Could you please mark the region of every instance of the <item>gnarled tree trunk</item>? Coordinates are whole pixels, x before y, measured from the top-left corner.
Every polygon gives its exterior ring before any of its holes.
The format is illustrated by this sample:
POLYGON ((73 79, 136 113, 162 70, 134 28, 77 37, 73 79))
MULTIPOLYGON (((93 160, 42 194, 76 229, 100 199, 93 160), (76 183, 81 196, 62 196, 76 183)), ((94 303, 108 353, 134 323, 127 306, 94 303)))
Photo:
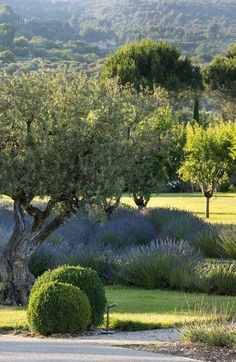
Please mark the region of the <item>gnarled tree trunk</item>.
POLYGON ((27 257, 24 249, 21 249, 21 240, 19 240, 19 247, 15 247, 12 251, 12 255, 7 252, 3 252, 0 259, 1 259, 0 274, 1 274, 4 287, 3 293, 4 301, 5 305, 26 305, 28 301, 30 291, 34 281, 34 277, 30 272, 28 266, 29 261, 32 254, 27 257))
POLYGON ((49 215, 49 208, 44 211, 42 211, 30 205, 28 210, 33 219, 32 224, 26 226, 24 213, 20 201, 16 200, 14 203, 14 214, 15 226, 11 237, 4 250, 0 254, 0 274, 2 278, 4 288, 3 293, 5 305, 27 305, 31 288, 34 282, 34 277, 30 272, 28 265, 31 257, 34 253, 42 244, 47 237, 67 220, 69 214, 68 212, 54 218, 47 223, 45 221, 49 215))

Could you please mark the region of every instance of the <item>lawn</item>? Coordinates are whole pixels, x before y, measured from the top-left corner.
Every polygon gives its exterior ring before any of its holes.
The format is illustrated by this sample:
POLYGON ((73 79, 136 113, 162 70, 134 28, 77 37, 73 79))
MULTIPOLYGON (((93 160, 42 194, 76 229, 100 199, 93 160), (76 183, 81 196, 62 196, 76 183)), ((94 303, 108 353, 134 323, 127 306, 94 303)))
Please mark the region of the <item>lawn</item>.
MULTIPOLYGON (((204 214, 205 204, 205 199, 203 195, 199 193, 194 194, 184 193, 177 194, 165 194, 153 195, 147 207, 168 207, 181 209, 189 211, 195 214, 200 217, 205 218, 205 212, 204 214)), ((236 193, 216 193, 211 200, 211 204, 210 209, 211 213, 209 222, 228 224, 236 224, 236 193)), ((130 205, 135 206, 132 200, 129 196, 125 195, 122 199, 122 203, 130 205)))
MULTIPOLYGON (((168 193, 164 194, 154 194, 149 203, 147 207, 168 207, 181 209, 189 211, 200 217, 205 218, 205 200, 204 196, 200 193, 191 194, 189 193, 168 193)), ((211 200, 211 204, 210 208, 211 214, 209 221, 215 223, 232 224, 236 224, 236 193, 216 193, 211 200)), ((133 201, 128 195, 124 195, 121 201, 125 204, 135 207, 135 205, 133 201)), ((1 196, 0 201, 4 204, 13 201, 5 196, 1 196)), ((42 200, 37 199, 35 200, 42 202, 42 200)))
MULTIPOLYGON (((135 330, 157 328, 166 328, 175 326, 179 326, 185 322, 190 322, 202 318, 206 318, 209 316, 204 316, 196 310, 196 305, 206 304, 211 306, 216 304, 219 309, 224 308, 228 305, 233 306, 232 312, 236 313, 235 297, 205 296, 201 294, 193 294, 170 291, 148 290, 120 287, 122 286, 111 286, 106 288, 106 292, 108 303, 118 303, 117 307, 113 309, 111 316, 111 327, 116 328, 120 328, 124 330, 135 330)), ((10 308, 0 308, 0 330, 9 330, 27 328, 26 313, 24 309, 10 308)))

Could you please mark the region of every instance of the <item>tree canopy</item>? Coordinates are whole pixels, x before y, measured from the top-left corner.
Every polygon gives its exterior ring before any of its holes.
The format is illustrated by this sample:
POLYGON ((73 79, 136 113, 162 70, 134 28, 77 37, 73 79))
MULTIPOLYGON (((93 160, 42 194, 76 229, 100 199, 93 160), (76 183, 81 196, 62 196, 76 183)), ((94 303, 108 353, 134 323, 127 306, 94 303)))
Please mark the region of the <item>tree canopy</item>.
POLYGON ((205 75, 205 79, 211 90, 215 91, 219 91, 223 92, 227 96, 236 99, 236 43, 230 47, 225 56, 217 55, 212 61, 206 69, 205 75))
POLYGON ((197 124, 188 125, 186 132, 187 141, 185 147, 185 156, 182 165, 179 170, 180 177, 185 181, 190 181, 191 183, 199 185, 206 199, 206 217, 209 218, 209 202, 214 193, 221 184, 228 179, 228 172, 230 171, 232 160, 230 156, 230 152, 232 145, 232 136, 235 131, 235 127, 221 122, 219 125, 209 125, 206 129, 197 124))
POLYGON ((113 54, 106 59, 103 69, 103 77, 106 78, 118 77, 122 84, 128 83, 133 84, 136 88, 145 87, 153 88, 156 85, 160 86, 170 91, 193 89, 196 90, 202 87, 202 79, 200 69, 199 67, 192 65, 191 61, 186 57, 181 57, 181 53, 175 46, 163 41, 156 41, 148 39, 145 39, 140 41, 128 44, 121 47, 113 54))
POLYGON ((123 144, 126 139, 129 120, 127 116, 127 89, 119 86, 113 81, 103 83, 92 80, 82 75, 70 75, 65 72, 53 73, 44 69, 26 75, 7 77, 1 80, 0 87, 0 193, 9 196, 14 202, 15 225, 13 233, 5 249, 0 255, 0 272, 5 288, 5 298, 10 303, 26 304, 32 283, 32 277, 28 269, 28 262, 32 254, 50 234, 66 221, 74 213, 88 204, 101 205, 104 199, 122 192, 121 167, 126 160, 123 144), (35 197, 45 198, 41 207, 34 204, 35 197))

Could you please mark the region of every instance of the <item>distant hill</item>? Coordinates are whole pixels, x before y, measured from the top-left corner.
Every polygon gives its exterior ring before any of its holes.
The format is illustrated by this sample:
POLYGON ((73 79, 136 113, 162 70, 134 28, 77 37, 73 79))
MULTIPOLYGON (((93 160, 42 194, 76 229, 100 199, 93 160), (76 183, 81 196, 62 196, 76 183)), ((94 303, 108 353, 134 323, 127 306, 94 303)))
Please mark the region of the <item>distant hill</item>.
POLYGON ((7 71, 13 71, 20 66, 28 64, 36 59, 42 58, 52 64, 60 61, 73 62, 72 66, 94 72, 98 72, 103 58, 122 44, 147 37, 155 39, 162 39, 176 44, 181 48, 182 52, 194 58, 196 62, 204 63, 210 61, 215 54, 221 53, 232 43, 236 41, 236 0, 230 0, 82 0, 5 0, 6 5, 0 5, 0 52, 11 51, 14 56, 3 56, 4 61, 10 61, 11 66, 7 71), (1 24, 9 24, 14 27, 14 37, 11 44, 7 41, 1 42, 1 24), (13 40, 23 36, 29 43, 13 40), (19 64, 16 68, 13 64, 19 64))

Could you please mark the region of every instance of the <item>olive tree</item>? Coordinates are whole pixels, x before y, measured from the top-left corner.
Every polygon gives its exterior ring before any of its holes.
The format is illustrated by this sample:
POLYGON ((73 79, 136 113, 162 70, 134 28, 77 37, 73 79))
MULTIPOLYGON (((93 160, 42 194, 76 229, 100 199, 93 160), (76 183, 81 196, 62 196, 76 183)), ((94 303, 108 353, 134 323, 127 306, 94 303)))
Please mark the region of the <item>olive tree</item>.
POLYGON ((26 305, 34 279, 28 268, 30 258, 48 236, 67 221, 78 210, 89 204, 99 205, 104 198, 121 192, 120 168, 124 158, 122 154, 124 136, 127 132, 125 107, 123 103, 123 90, 113 81, 102 83, 87 79, 84 75, 77 76, 69 75, 63 71, 56 74, 42 69, 37 72, 24 75, 1 78, 0 90, 0 193, 8 196, 12 199, 14 212, 14 227, 11 237, 0 253, 0 273, 4 286, 5 303, 13 305, 26 305), (41 198, 42 202, 38 203, 36 198, 41 198))
POLYGON ((186 140, 184 160, 179 170, 179 174, 183 181, 189 181, 195 184, 199 185, 206 199, 206 213, 205 211, 206 218, 210 218, 210 200, 217 189, 218 186, 228 179, 228 173, 231 167, 232 161, 230 158, 230 151, 232 143, 232 126, 222 123, 213 126, 211 125, 205 129, 198 124, 188 125, 187 127, 186 134, 187 140, 186 140))
MULTIPOLYGON (((147 130, 148 125, 154 122, 153 114, 159 110, 159 115, 169 103, 168 99, 167 92, 160 88, 155 88, 152 92, 147 88, 142 89, 142 91, 137 91, 131 84, 119 85, 119 89, 124 91, 119 94, 119 97, 125 96, 122 102, 126 121, 126 131, 124 135, 123 146, 123 161, 119 169, 120 173, 121 188, 122 192, 111 195, 103 199, 103 208, 105 212, 106 218, 109 221, 115 209, 119 206, 123 192, 129 190, 135 198, 131 185, 136 184, 137 176, 139 179, 139 190, 145 191, 148 186, 146 185, 147 177, 145 178, 144 174, 148 175, 150 168, 146 167, 145 173, 141 173, 143 172, 135 166, 135 162, 137 162, 137 158, 140 158, 142 153, 148 154, 150 150, 147 137, 143 135, 147 140, 142 139, 140 131, 144 122, 147 130), (150 122, 147 120, 153 120, 150 122)), ((150 175, 150 176, 154 185, 153 177, 154 176, 150 175)), ((165 117, 163 117, 163 121, 166 122, 165 117)))
POLYGON ((152 115, 149 115, 134 127, 131 133, 131 154, 126 173, 126 184, 128 189, 131 194, 136 205, 140 209, 145 208, 151 198, 151 194, 158 191, 163 183, 167 180, 169 171, 173 160, 173 153, 176 149, 178 140, 177 134, 178 124, 175 122, 171 108, 167 104, 157 108, 152 115))

